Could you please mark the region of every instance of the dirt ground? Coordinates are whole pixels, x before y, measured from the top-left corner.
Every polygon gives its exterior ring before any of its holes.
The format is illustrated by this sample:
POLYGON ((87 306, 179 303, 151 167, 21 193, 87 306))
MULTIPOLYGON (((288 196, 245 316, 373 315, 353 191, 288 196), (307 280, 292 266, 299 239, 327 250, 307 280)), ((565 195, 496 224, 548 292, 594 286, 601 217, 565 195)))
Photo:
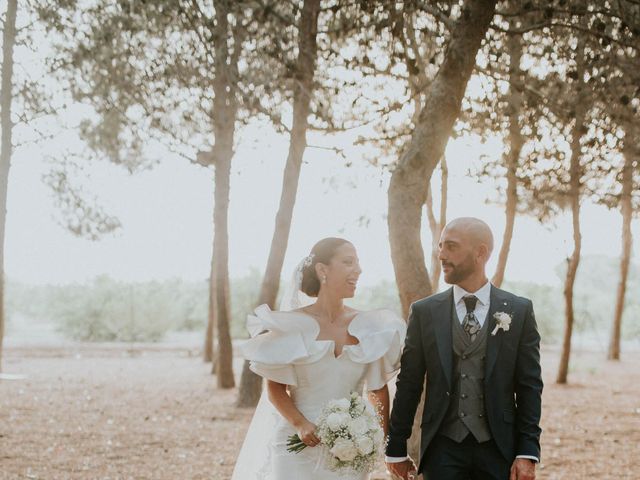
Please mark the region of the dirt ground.
MULTIPOLYGON (((4 372, 24 374, 24 379, 0 380, 0 479, 158 479, 228 479, 252 412, 234 409, 235 391, 216 391, 213 378, 196 350, 142 346, 100 346, 78 345, 58 348, 8 347, 5 351, 4 372)), ((538 479, 640 479, 640 376, 635 368, 640 363, 640 353, 627 354, 621 363, 605 362, 601 353, 574 353, 570 386, 558 386, 553 383, 558 352, 545 349, 543 355, 546 385, 544 393, 543 428, 543 460, 538 471, 538 479)))

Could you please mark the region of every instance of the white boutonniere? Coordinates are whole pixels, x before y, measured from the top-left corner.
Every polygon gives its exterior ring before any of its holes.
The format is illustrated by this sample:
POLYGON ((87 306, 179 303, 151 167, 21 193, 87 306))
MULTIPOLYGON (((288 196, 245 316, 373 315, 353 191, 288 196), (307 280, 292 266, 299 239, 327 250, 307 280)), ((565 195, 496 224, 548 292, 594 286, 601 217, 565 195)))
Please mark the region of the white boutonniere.
POLYGON ((512 318, 511 315, 504 312, 496 312, 493 316, 496 320, 496 325, 490 335, 495 336, 500 329, 505 331, 509 331, 512 318))

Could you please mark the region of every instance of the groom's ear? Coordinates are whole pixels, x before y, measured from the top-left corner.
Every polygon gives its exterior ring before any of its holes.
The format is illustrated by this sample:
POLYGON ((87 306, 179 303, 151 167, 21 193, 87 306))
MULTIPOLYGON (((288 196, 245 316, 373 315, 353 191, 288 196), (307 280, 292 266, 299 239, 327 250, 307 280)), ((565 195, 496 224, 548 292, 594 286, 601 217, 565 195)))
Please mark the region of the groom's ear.
POLYGON ((479 259, 485 263, 488 262, 491 252, 491 251, 487 245, 483 243, 479 244, 477 252, 479 259))

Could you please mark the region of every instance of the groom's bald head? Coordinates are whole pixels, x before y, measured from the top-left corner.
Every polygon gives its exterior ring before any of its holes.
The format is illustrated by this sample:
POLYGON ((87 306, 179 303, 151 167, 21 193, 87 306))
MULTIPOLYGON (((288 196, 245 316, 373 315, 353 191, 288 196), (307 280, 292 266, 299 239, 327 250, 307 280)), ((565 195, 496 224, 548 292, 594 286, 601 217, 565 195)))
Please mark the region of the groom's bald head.
POLYGON ((492 231, 488 225, 483 221, 474 217, 460 217, 451 221, 446 225, 445 230, 454 231, 464 236, 476 247, 483 245, 487 248, 487 261, 493 250, 494 243, 492 231))
POLYGON ((493 236, 487 224, 481 220, 471 217, 463 217, 450 221, 443 230, 439 244, 439 260, 441 261, 445 282, 452 284, 480 287, 476 283, 486 281, 485 267, 493 249, 493 236))

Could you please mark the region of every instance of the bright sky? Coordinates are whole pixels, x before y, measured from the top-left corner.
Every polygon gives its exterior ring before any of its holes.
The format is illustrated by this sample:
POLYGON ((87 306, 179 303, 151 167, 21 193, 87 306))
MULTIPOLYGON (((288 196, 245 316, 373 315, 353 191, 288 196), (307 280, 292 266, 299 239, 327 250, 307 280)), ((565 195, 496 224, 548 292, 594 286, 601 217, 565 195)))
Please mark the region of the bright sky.
MULTIPOLYGON (((103 273, 122 280, 143 280, 168 278, 203 279, 208 276, 212 242, 213 175, 210 171, 181 159, 168 156, 153 170, 131 176, 110 164, 97 164, 89 170, 89 183, 109 211, 120 218, 124 228, 98 243, 76 238, 56 224, 52 193, 40 180, 49 167, 42 152, 34 147, 23 147, 15 152, 10 178, 6 244, 6 273, 10 279, 31 283, 62 283, 84 280, 103 273)), ((312 148, 306 152, 283 275, 287 275, 317 240, 326 236, 339 235, 351 240, 358 249, 364 271, 361 282, 370 285, 382 279, 393 279, 386 222, 386 193, 389 175, 357 158, 358 150, 350 147, 348 137, 341 140, 353 165, 350 169, 330 151, 312 148)), ((230 214, 230 269, 232 277, 242 275, 252 267, 265 269, 280 192, 288 138, 273 133, 268 127, 254 125, 244 131, 233 162, 230 214)), ((556 284, 555 266, 571 253, 570 217, 564 216, 556 220, 556 227, 551 230, 526 217, 518 218, 506 278, 556 284)), ((502 208, 484 203, 496 190, 493 183, 480 184, 465 175, 468 168, 479 161, 481 154, 498 155, 499 143, 483 145, 471 138, 461 138, 451 143, 447 150, 450 173, 450 194, 448 218, 465 215, 477 216, 486 220, 492 228, 499 248, 505 219, 502 208)), ((586 204, 583 212, 584 254, 618 255, 620 248, 620 214, 586 204)), ((328 146, 327 140, 315 135, 308 143, 328 146)), ((430 247, 430 233, 425 221, 423 240, 426 247, 430 247)), ((634 225, 635 251, 639 246, 640 232, 636 221, 634 225)), ((71 139, 60 136, 52 145, 67 144, 71 139)))

